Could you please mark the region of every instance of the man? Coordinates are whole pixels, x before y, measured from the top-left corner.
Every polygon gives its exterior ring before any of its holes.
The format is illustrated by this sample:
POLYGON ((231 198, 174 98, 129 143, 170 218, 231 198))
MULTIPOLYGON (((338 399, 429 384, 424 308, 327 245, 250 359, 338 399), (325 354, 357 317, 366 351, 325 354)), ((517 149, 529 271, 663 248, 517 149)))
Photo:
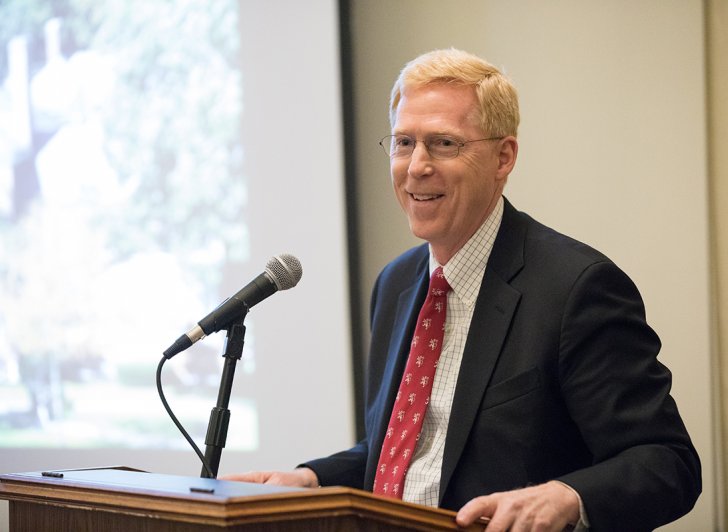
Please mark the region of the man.
POLYGON ((680 517, 692 508, 701 490, 700 462, 669 392, 672 376, 656 359, 661 342, 646 323, 643 302, 631 280, 602 254, 542 225, 515 209, 501 194, 517 157, 518 102, 514 87, 498 70, 475 56, 456 50, 440 50, 418 57, 404 68, 393 89, 390 110, 392 134, 381 142, 391 159, 392 186, 414 234, 428 243, 403 254, 383 269, 373 289, 365 438, 350 450, 309 462, 292 472, 264 472, 228 477, 241 480, 305 486, 344 485, 458 511, 457 522, 464 527, 482 516, 491 519, 487 530, 561 530, 571 525, 596 530, 649 530, 680 517), (411 379, 421 365, 434 367, 433 374, 411 379), (423 334, 433 349, 416 351, 423 334), (422 329, 434 320, 444 319, 444 325, 422 329), (434 353, 431 364, 420 355, 434 353))

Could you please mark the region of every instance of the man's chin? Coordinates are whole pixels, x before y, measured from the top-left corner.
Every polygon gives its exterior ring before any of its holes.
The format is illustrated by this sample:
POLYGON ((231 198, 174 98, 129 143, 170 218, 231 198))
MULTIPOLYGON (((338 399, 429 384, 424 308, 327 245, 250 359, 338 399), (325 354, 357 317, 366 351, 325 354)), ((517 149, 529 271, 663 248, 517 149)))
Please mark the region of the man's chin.
POLYGON ((409 225, 411 233, 417 238, 430 242, 435 236, 435 231, 421 223, 414 223, 410 221, 409 225))

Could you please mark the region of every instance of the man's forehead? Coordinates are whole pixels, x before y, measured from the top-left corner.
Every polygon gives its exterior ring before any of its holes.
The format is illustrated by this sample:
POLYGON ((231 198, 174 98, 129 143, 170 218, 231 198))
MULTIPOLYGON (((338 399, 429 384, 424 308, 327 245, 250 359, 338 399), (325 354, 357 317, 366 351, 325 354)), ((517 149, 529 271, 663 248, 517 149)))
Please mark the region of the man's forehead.
POLYGON ((477 96, 473 87, 460 84, 448 83, 433 83, 408 87, 403 90, 394 115, 393 132, 403 127, 409 128, 415 125, 429 125, 433 128, 431 133, 450 133, 453 125, 461 127, 480 127, 480 116, 477 96), (442 124, 442 130, 438 131, 438 124, 442 124))

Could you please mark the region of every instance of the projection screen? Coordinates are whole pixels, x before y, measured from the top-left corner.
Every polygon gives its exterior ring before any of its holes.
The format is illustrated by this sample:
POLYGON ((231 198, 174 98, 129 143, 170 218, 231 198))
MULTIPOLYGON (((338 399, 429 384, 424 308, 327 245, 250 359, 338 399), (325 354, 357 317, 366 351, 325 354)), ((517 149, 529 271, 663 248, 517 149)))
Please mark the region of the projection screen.
MULTIPOLYGON (((347 447, 354 439, 337 10, 336 2, 205 0, 52 1, 20 0, 0 4, 0 222, 0 472, 93 466, 124 465, 160 473, 199 475, 200 462, 164 412, 155 388, 155 373, 162 351, 226 298, 261 273, 270 257, 288 252, 301 260, 304 275, 298 286, 264 300, 247 314, 244 355, 237 365, 228 438, 220 466, 220 474, 259 468, 290 468, 304 460, 347 447)), ((220 381, 224 333, 216 333, 165 363, 163 385, 171 406, 203 451, 205 433, 220 381)))

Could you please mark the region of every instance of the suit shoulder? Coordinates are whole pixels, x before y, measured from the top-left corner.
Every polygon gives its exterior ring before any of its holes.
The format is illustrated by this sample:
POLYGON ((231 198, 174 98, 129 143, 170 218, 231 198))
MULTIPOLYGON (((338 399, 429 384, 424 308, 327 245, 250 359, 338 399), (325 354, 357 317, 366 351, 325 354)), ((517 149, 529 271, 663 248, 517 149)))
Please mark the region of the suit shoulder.
POLYGON ((581 290, 591 293, 620 287, 624 292, 639 296, 639 292, 628 275, 603 253, 588 245, 542 224, 524 213, 511 211, 508 219, 504 218, 501 228, 503 238, 494 250, 488 267, 523 294, 529 294, 538 301, 562 301, 581 290))
POLYGON ((429 250, 427 244, 424 244, 413 248, 405 252, 390 262, 380 271, 373 288, 373 295, 382 290, 388 292, 399 289, 402 287, 411 285, 428 265, 429 250))
POLYGON ((421 268, 423 263, 427 266, 429 255, 428 244, 422 244, 422 245, 412 248, 403 253, 385 266, 380 274, 380 277, 399 277, 403 276, 410 277, 421 268))
POLYGON ((582 267, 601 262, 612 262, 604 253, 587 244, 543 224, 524 213, 520 213, 526 220, 528 227, 525 240, 526 254, 535 255, 542 255, 559 264, 565 266, 570 264, 578 267, 582 267))

